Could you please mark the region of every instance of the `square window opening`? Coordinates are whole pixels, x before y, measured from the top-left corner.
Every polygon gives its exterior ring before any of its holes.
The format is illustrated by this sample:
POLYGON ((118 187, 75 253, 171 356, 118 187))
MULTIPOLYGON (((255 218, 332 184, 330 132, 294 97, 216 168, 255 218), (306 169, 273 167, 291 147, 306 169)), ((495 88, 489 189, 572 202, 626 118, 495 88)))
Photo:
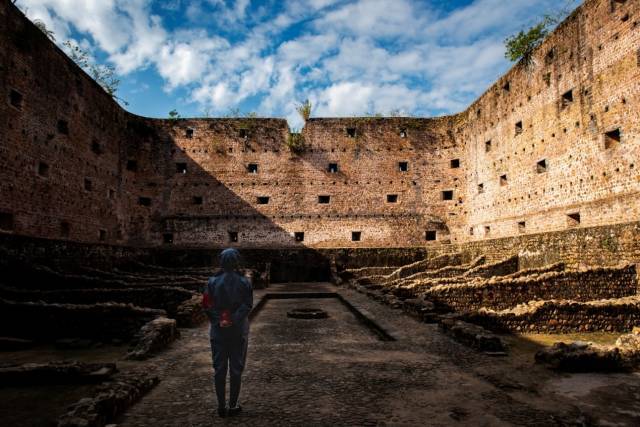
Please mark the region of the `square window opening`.
POLYGON ((573 213, 567 214, 567 222, 569 226, 578 226, 581 222, 581 217, 579 212, 577 212, 573 213))
POLYGON ((515 134, 518 135, 522 133, 523 131, 523 123, 524 122, 520 121, 515 124, 515 134))
POLYGON ((87 191, 92 191, 93 187, 92 182, 90 179, 86 178, 84 180, 84 189, 87 191))
POLYGON ((163 236, 163 243, 166 244, 172 244, 174 240, 174 238, 173 233, 164 233, 163 236))
POLYGON ((621 141, 621 133, 620 129, 616 129, 605 133, 604 139, 605 149, 608 149, 616 147, 621 141))
POLYGON ((109 189, 108 192, 108 198, 110 199, 114 199, 115 197, 115 190, 113 189, 109 189))
POLYGON ((490 152, 492 149, 492 141, 490 140, 485 142, 485 152, 490 152))
POLYGON ((388 194, 387 197, 387 202, 390 203, 397 203, 398 199, 398 195, 396 194, 388 194))
POLYGON ((571 90, 569 90, 562 95, 562 107, 564 108, 568 107, 571 103, 573 103, 574 98, 573 97, 573 91, 571 90))
POLYGON ((348 137, 351 138, 355 138, 357 133, 356 130, 356 128, 346 128, 346 132, 348 137))
POLYGON ((186 139, 187 138, 193 138, 194 134, 194 129, 192 128, 187 128, 185 132, 186 139))
POLYGON ((69 131, 68 122, 64 120, 58 120, 57 127, 57 131, 61 134, 68 135, 69 133, 69 131))
POLYGON ((228 234, 228 240, 233 243, 238 242, 238 232, 234 231, 229 231, 228 234))
POLYGON ((0 212, 0 230, 7 231, 13 231, 14 229, 14 216, 12 213, 6 212, 0 212))
POLYGON ((186 174, 187 172, 187 164, 185 163, 176 163, 176 173, 181 174, 186 174))
POLYGON ((133 172, 137 172, 138 168, 138 164, 136 160, 131 159, 127 161, 126 168, 129 171, 133 172))
POLYGON ((38 170, 38 175, 42 177, 48 177, 49 175, 50 168, 48 164, 44 162, 39 162, 37 172, 38 170))
POLYGON ((151 206, 152 200, 151 202, 151 198, 147 197, 139 197, 138 202, 139 205, 147 207, 151 206))
POLYGON ((425 240, 428 241, 436 241, 437 239, 437 232, 434 230, 427 230, 425 233, 425 240))
POLYGON ((92 142, 91 149, 94 154, 98 155, 102 154, 102 148, 100 144, 95 140, 93 141, 92 142))
POLYGON ((193 196, 192 199, 192 203, 195 205, 202 205, 203 203, 203 197, 201 196, 193 196))
POLYGON ((351 240, 355 242, 361 241, 361 232, 359 231, 352 231, 351 240))
POLYGON ((508 184, 507 175, 505 174, 500 176, 500 185, 502 186, 506 186, 508 184))
POLYGON ((19 110, 22 110, 23 99, 23 95, 19 92, 11 88, 9 96, 10 105, 19 110))
POLYGON ((257 197, 257 203, 261 205, 265 205, 269 203, 269 197, 265 196, 261 196, 257 197))
POLYGON ((303 242, 304 240, 304 232, 295 232, 294 234, 294 238, 296 242, 303 242))
POLYGON ((99 231, 99 240, 101 241, 105 241, 107 237, 107 231, 102 229, 100 230, 99 231))
POLYGON ((61 237, 65 238, 69 238, 70 234, 70 225, 68 222, 64 221, 60 223, 60 233, 61 237))
POLYGON ((459 168, 460 166, 460 160, 458 159, 452 159, 450 162, 450 167, 453 168, 459 168))
POLYGON ((454 194, 455 193, 451 190, 444 190, 446 191, 442 191, 442 200, 449 201, 449 200, 453 200, 454 194))
POLYGON ((330 196, 328 195, 319 195, 318 198, 318 203, 321 204, 329 204, 330 202, 330 196))
POLYGON ((336 163, 329 163, 328 170, 329 173, 337 173, 338 171, 338 164, 336 163))
POLYGON ((257 174, 258 172, 258 164, 252 163, 250 163, 247 168, 248 172, 253 174, 257 174))
POLYGON ((398 163, 398 167, 400 172, 407 172, 408 170, 408 162, 404 161, 398 163))
POLYGON ((504 91, 509 92, 510 90, 510 82, 508 81, 504 83, 503 87, 502 87, 504 91))
POLYGON ((480 194, 484 193, 484 185, 483 183, 479 183, 477 189, 478 187, 478 193, 480 194))
POLYGON ((526 223, 525 221, 521 221, 517 223, 518 227, 518 231, 521 232, 521 233, 526 231, 526 223))
POLYGON ((536 172, 539 173, 543 173, 547 172, 547 168, 548 168, 546 159, 545 159, 538 161, 536 165, 536 172))

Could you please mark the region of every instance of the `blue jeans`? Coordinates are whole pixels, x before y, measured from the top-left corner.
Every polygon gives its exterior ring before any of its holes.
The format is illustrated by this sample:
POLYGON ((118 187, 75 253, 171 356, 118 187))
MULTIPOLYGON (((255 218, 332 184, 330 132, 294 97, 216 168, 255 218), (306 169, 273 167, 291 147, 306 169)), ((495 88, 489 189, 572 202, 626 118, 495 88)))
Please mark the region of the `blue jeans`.
POLYGON ((234 326, 229 328, 214 327, 211 331, 211 339, 212 357, 214 372, 214 383, 219 407, 225 407, 225 392, 227 372, 229 371, 230 375, 230 393, 229 406, 234 407, 237 405, 241 383, 241 376, 245 366, 248 344, 248 331, 243 328, 234 326))

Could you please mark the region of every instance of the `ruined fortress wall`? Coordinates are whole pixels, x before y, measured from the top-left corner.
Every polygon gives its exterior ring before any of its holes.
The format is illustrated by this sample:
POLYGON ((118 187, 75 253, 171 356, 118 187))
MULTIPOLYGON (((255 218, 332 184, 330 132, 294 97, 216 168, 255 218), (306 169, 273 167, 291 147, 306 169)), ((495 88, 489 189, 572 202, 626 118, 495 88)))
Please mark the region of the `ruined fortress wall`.
POLYGON ((461 167, 451 168, 451 160, 460 158, 458 147, 448 134, 450 119, 376 118, 310 119, 304 130, 305 148, 297 154, 287 147, 288 129, 286 121, 277 119, 200 119, 169 121, 153 121, 150 125, 157 132, 156 141, 168 141, 154 155, 138 160, 137 189, 141 195, 159 188, 149 209, 152 217, 161 217, 160 225, 148 235, 148 241, 160 244, 168 233, 174 244, 192 246, 219 246, 230 243, 230 232, 237 233, 239 247, 301 246, 322 247, 373 247, 418 246, 426 243, 426 231, 435 231, 437 241, 450 240, 450 233, 444 222, 451 216, 456 224, 462 208, 459 199, 461 167), (452 191, 451 200, 444 200, 440 186, 452 191), (361 232, 361 241, 352 241, 352 231, 361 232), (305 233, 302 241, 296 241, 295 232, 305 233), (163 171, 154 171, 151 165, 162 165, 163 171), (320 196, 328 196, 328 203, 319 203, 320 196))
MULTIPOLYGON (((538 256, 532 266, 545 257, 570 256, 570 263, 583 264, 577 254, 583 249, 555 241, 566 229, 583 230, 588 227, 637 221, 639 212, 638 111, 640 33, 637 29, 640 3, 632 1, 587 0, 536 50, 532 67, 515 66, 461 115, 432 119, 396 118, 311 118, 301 133, 307 147, 296 154, 287 147, 289 129, 282 119, 197 119, 165 120, 141 118, 124 111, 14 7, 4 0, 0 7, 2 65, 0 79, 7 100, 2 105, 0 232, 53 239, 130 246, 216 247, 230 245, 248 248, 332 248, 423 247, 443 252, 464 249, 470 252, 488 250, 499 260, 522 244, 534 252, 536 242, 555 248, 551 255, 538 256), (319 203, 319 196, 329 196, 329 203, 319 203), (249 171, 250 164, 258 165, 256 174, 249 171), (353 232, 360 232, 360 241, 353 241, 353 232), (541 233, 560 232, 541 239, 541 233), (337 164, 337 172, 330 172, 330 164, 337 164)), ((637 248, 621 237, 625 260, 637 260, 637 248)), ((617 256, 593 247, 594 257, 611 264, 617 256)), ((608 233, 599 227, 598 236, 608 233)))
POLYGON ((640 32, 638 28, 640 2, 632 1, 587 0, 535 51, 531 67, 517 66, 499 80, 464 113, 466 124, 461 130, 466 143, 468 219, 466 239, 476 240, 566 229, 570 227, 620 223, 638 220, 640 213, 639 115, 640 111, 640 32))
POLYGON ((47 39, 45 35, 26 19, 6 0, 0 3, 0 88, 3 98, 0 104, 1 128, 0 149, 0 230, 17 234, 91 242, 115 242, 122 238, 122 224, 125 214, 118 201, 124 190, 118 175, 123 126, 125 113, 103 90, 47 39))
POLYGON ((640 263, 640 222, 629 223, 602 226, 571 228, 560 231, 521 235, 496 239, 487 239, 439 247, 432 250, 432 254, 464 252, 468 261, 480 255, 486 256, 488 262, 496 262, 513 255, 518 255, 519 269, 536 268, 562 261, 572 268, 578 268, 600 266, 616 266, 621 264, 640 263))

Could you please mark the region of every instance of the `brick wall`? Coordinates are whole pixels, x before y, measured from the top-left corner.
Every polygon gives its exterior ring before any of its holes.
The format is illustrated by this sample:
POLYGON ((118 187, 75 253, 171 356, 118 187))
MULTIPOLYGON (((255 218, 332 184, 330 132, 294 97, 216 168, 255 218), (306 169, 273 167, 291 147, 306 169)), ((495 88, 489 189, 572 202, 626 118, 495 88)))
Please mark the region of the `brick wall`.
MULTIPOLYGON (((459 115, 432 119, 404 118, 312 118, 300 133, 306 147, 295 153, 288 148, 289 130, 283 119, 147 119, 127 113, 7 1, 0 2, 1 48, 0 88, 7 102, 0 103, 2 138, 0 146, 0 232, 81 242, 134 246, 218 247, 232 245, 244 248, 333 248, 420 247, 446 252, 443 243, 469 243, 470 252, 480 247, 502 253, 494 238, 536 235, 530 239, 509 241, 514 244, 546 243, 539 233, 638 221, 640 186, 638 128, 640 66, 638 60, 640 3, 632 1, 587 0, 536 50, 532 67, 517 65, 459 115), (328 203, 319 203, 319 196, 329 196, 328 203)), ((556 254, 542 253, 538 248, 516 249, 540 252, 536 259, 573 257, 573 264, 613 263, 616 258, 609 246, 588 248, 589 260, 577 259, 582 247, 559 242, 556 254)), ((625 261, 637 260, 637 244, 620 249, 625 261)))

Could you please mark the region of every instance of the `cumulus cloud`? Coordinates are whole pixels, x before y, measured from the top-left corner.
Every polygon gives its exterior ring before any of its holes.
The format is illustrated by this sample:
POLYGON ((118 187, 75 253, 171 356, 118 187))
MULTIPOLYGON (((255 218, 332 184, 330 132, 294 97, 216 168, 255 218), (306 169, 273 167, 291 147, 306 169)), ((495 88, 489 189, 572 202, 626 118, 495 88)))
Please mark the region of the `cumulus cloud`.
POLYGON ((174 0, 159 2, 148 0, 20 0, 19 5, 27 9, 29 17, 43 20, 61 41, 70 38, 87 41, 92 49, 99 51, 115 66, 123 79, 137 70, 153 69, 164 82, 164 89, 170 98, 178 88, 188 95, 183 98, 221 114, 236 106, 257 110, 261 115, 286 116, 296 128, 302 123, 295 113, 295 105, 308 97, 315 106, 315 116, 359 115, 369 112, 387 113, 393 110, 427 115, 457 112, 464 108, 508 67, 504 54, 503 38, 529 23, 531 17, 552 9, 555 0, 477 0, 451 11, 442 9, 442 2, 412 0, 301 0, 287 2, 239 0, 174 0))

